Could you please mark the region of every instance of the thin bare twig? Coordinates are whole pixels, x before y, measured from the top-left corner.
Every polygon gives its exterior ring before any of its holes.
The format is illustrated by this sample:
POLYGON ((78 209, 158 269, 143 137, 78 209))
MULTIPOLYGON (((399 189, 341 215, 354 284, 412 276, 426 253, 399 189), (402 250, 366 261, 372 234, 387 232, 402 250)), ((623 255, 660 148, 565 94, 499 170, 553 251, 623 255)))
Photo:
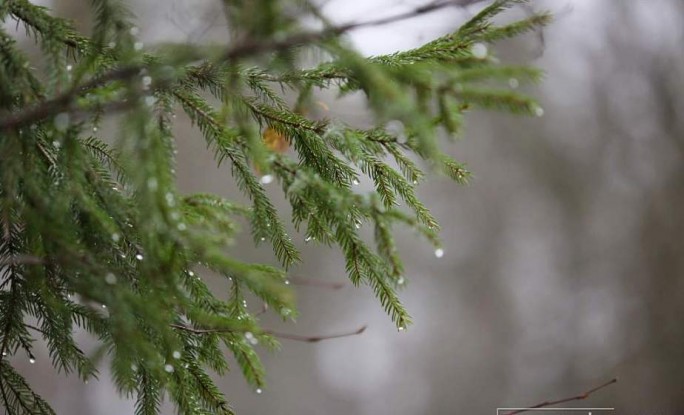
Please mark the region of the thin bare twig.
POLYGON ((553 401, 545 401, 530 407, 513 411, 504 415, 513 415, 529 411, 532 409, 542 408, 556 405, 568 402, 579 400, 584 400, 594 393, 615 383, 617 383, 618 379, 614 378, 604 383, 585 392, 578 395, 574 396, 553 401))
POLYGON ((326 288, 334 290, 340 289, 348 285, 344 282, 326 281, 317 279, 301 277, 290 277, 289 280, 292 284, 302 286, 309 286, 322 288, 326 288))
POLYGON ((313 343, 325 340, 347 337, 358 335, 363 333, 366 329, 368 325, 364 325, 359 328, 355 330, 350 332, 319 336, 305 336, 293 334, 283 333, 278 332, 271 330, 264 330, 264 333, 272 335, 276 337, 290 340, 313 343))
MULTIPOLYGON (((353 331, 328 335, 310 336, 306 336, 287 333, 283 333, 268 329, 263 329, 260 333, 272 335, 279 338, 297 341, 313 343, 321 341, 357 335, 361 334, 366 330, 367 326, 365 325, 353 331)), ((210 328, 197 328, 180 324, 171 324, 171 327, 197 334, 228 333, 236 333, 236 331, 232 329, 210 328)))
POLYGON ((237 45, 228 50, 223 56, 227 60, 246 57, 265 52, 284 50, 302 45, 320 41, 349 32, 356 29, 380 26, 408 19, 433 12, 451 6, 460 6, 459 2, 451 0, 445 0, 441 1, 436 1, 413 9, 407 12, 377 19, 360 22, 354 22, 332 27, 328 27, 320 31, 306 32, 296 34, 280 40, 275 39, 271 39, 263 41, 255 40, 247 41, 237 45))

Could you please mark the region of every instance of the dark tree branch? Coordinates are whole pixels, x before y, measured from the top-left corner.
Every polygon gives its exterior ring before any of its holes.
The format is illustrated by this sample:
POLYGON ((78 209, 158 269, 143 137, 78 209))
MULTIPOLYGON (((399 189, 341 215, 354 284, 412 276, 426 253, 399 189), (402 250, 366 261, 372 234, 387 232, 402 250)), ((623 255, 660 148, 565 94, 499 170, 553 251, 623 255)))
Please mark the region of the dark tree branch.
POLYGON ((14 129, 37 122, 66 111, 72 112, 76 110, 73 106, 73 102, 77 97, 109 82, 129 79, 140 72, 143 67, 137 66, 132 66, 113 70, 99 77, 90 80, 78 86, 74 87, 53 99, 45 101, 31 108, 4 117, 0 119, 0 131, 5 131, 14 129))
MULTIPOLYGON (((298 33, 281 40, 270 39, 261 41, 255 40, 247 40, 228 49, 221 57, 225 60, 234 60, 248 57, 267 52, 276 52, 307 44, 318 42, 361 28, 380 26, 408 19, 433 12, 451 6, 463 6, 480 0, 442 0, 427 4, 406 12, 387 17, 361 22, 349 23, 324 29, 319 31, 298 33)), ((116 69, 73 88, 55 98, 42 102, 31 108, 0 118, 0 131, 7 131, 38 122, 62 112, 83 112, 73 106, 76 98, 82 94, 92 90, 111 81, 127 80, 139 73, 143 66, 136 65, 116 69)), ((116 105, 108 110, 125 110, 129 105, 116 105)))

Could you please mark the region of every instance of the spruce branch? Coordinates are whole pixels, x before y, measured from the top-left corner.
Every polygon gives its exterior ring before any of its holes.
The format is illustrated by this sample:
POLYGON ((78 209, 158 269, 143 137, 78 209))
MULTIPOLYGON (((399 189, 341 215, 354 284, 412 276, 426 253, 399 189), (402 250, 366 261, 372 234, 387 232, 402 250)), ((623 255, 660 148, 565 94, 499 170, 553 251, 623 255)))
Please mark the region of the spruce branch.
MULTIPOLYGON (((530 31, 548 21, 535 15, 513 25, 493 26, 489 18, 520 0, 496 0, 460 30, 409 51, 364 58, 340 40, 340 36, 360 28, 387 24, 473 1, 435 1, 402 14, 335 26, 314 8, 308 12, 324 23, 323 30, 307 32, 278 12, 278 1, 267 1, 273 20, 244 28, 249 35, 223 47, 186 45, 145 54, 127 8, 118 0, 92 0, 95 22, 92 37, 80 36, 68 22, 25 0, 7 0, 0 5, 0 19, 14 18, 40 46, 47 65, 33 68, 14 38, 0 28, 0 219, 3 228, 0 243, 0 399, 8 412, 51 413, 49 408, 12 369, 5 354, 30 353, 35 339, 44 339, 56 370, 78 373, 84 379, 95 375, 94 361, 85 356, 72 335, 74 325, 85 329, 100 341, 99 357, 110 357, 112 378, 121 393, 136 395, 136 414, 157 414, 166 395, 180 413, 233 413, 206 370, 227 373, 226 349, 234 356, 245 379, 256 388, 264 386, 265 370, 254 348, 255 341, 274 349, 278 338, 312 342, 360 334, 366 326, 348 332, 310 337, 262 328, 257 317, 270 308, 285 318, 296 316, 292 285, 339 289, 342 283, 295 277, 288 280, 285 270, 301 256, 270 194, 269 183, 278 183, 291 207, 292 225, 309 242, 339 247, 352 284, 368 284, 400 331, 411 321, 396 292, 404 282, 403 266, 392 231, 397 224, 414 229, 438 248, 437 223, 415 192, 426 167, 439 169, 459 183, 467 182, 468 170, 440 150, 439 127, 457 135, 467 106, 531 114, 538 112, 531 99, 495 87, 510 76, 534 82, 540 75, 531 69, 500 66, 493 58, 473 53, 473 45, 530 31), (248 206, 210 194, 183 195, 175 184, 175 106, 191 119, 220 164, 226 162, 248 206), (333 119, 317 120, 307 112, 316 88, 364 95, 377 124, 364 130, 333 119), (268 241, 283 268, 243 262, 233 257, 234 236, 246 218, 256 245, 268 241), (308 70, 297 67, 297 48, 309 46, 326 50, 328 60, 308 70), (100 121, 115 113, 120 116, 121 139, 111 147, 97 132, 100 121), (196 270, 201 267, 223 276, 230 294, 227 300, 215 295, 196 270), (265 306, 255 312, 247 308, 246 299, 253 295, 265 306), (372 182, 377 192, 365 192, 355 187, 364 179, 372 182), (288 90, 299 96, 292 110, 284 98, 288 90), (372 227, 375 239, 367 242, 361 227, 372 227), (382 126, 389 120, 402 125, 401 131, 382 126), (256 57, 260 68, 243 64, 256 57)), ((249 2, 235 2, 232 7, 248 7, 249 2)))
POLYGON ((4 116, 0 120, 0 131, 8 131, 39 122, 45 119, 63 112, 70 112, 78 110, 74 105, 74 101, 79 97, 93 90, 110 82, 117 81, 125 81, 140 73, 142 67, 136 66, 131 66, 113 70, 102 75, 87 81, 80 85, 73 87, 67 91, 56 97, 42 102, 35 106, 27 108, 19 112, 4 116))

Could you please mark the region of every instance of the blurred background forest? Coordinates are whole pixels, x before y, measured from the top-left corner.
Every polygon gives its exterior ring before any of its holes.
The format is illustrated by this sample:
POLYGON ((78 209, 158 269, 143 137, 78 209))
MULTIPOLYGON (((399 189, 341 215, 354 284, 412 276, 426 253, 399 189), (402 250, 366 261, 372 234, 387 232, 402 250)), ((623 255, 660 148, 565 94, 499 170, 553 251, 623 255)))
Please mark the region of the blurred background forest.
MULTIPOLYGON (((621 381, 591 397, 583 406, 607 406, 632 415, 684 413, 684 139, 684 3, 680 0, 537 0, 529 7, 552 10, 557 20, 542 32, 497 45, 496 52, 503 60, 535 64, 547 72, 543 84, 524 91, 539 98, 545 112, 542 118, 529 119, 490 113, 470 113, 462 139, 448 145, 450 153, 470 167, 475 176, 472 185, 462 188, 442 177, 432 177, 420 187, 420 195, 443 225, 444 258, 436 259, 428 244, 399 229, 397 239, 406 263, 407 288, 401 295, 416 324, 399 334, 368 289, 297 287, 301 315, 296 324, 283 325, 267 313, 264 324, 280 331, 309 335, 334 333, 369 324, 363 335, 313 344, 284 340, 280 353, 262 352, 270 384, 261 395, 250 389, 237 371, 220 381, 239 414, 388 414, 405 415, 466 413, 493 414, 498 406, 522 406, 578 393, 617 376, 621 381)), ((161 41, 222 42, 227 34, 216 2, 191 0, 130 0, 147 47, 161 41)), ((99 381, 86 384, 53 373, 46 351, 34 365, 18 361, 16 365, 61 414, 132 414, 133 403, 117 396, 104 366, 99 381)), ((410 48, 451 31, 483 5, 479 3, 381 27, 359 30, 348 36, 365 55, 380 54, 410 48)), ((230 197, 237 193, 227 165, 219 170, 198 134, 180 114, 177 120, 179 186, 183 192, 211 191, 230 197)), ((327 0, 321 10, 334 22, 358 21, 411 9, 428 1, 370 0, 361 1, 327 0)), ((299 241, 304 260, 292 275, 345 282, 344 264, 339 252, 299 241)), ((329 92, 319 98, 331 108, 328 116, 366 124, 369 117, 359 96, 337 101, 329 92)), ((39 2, 75 20, 84 32, 89 26, 88 9, 81 0, 56 0, 39 2)), ((254 249, 246 230, 232 253, 246 260, 270 260, 269 248, 254 249)), ((271 194, 287 212, 274 183, 271 194)), ((530 11, 521 7, 510 14, 521 16, 530 11)))

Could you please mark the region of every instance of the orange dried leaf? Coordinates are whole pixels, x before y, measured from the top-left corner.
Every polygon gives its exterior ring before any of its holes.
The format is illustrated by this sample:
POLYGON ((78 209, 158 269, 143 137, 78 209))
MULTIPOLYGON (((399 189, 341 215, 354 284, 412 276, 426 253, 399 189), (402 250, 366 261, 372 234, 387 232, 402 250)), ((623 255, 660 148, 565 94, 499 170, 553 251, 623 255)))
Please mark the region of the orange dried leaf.
POLYGON ((279 153, 283 153, 288 150, 289 146, 289 142, 285 136, 276 130, 270 127, 263 131, 262 138, 264 143, 270 150, 275 151, 279 153))

